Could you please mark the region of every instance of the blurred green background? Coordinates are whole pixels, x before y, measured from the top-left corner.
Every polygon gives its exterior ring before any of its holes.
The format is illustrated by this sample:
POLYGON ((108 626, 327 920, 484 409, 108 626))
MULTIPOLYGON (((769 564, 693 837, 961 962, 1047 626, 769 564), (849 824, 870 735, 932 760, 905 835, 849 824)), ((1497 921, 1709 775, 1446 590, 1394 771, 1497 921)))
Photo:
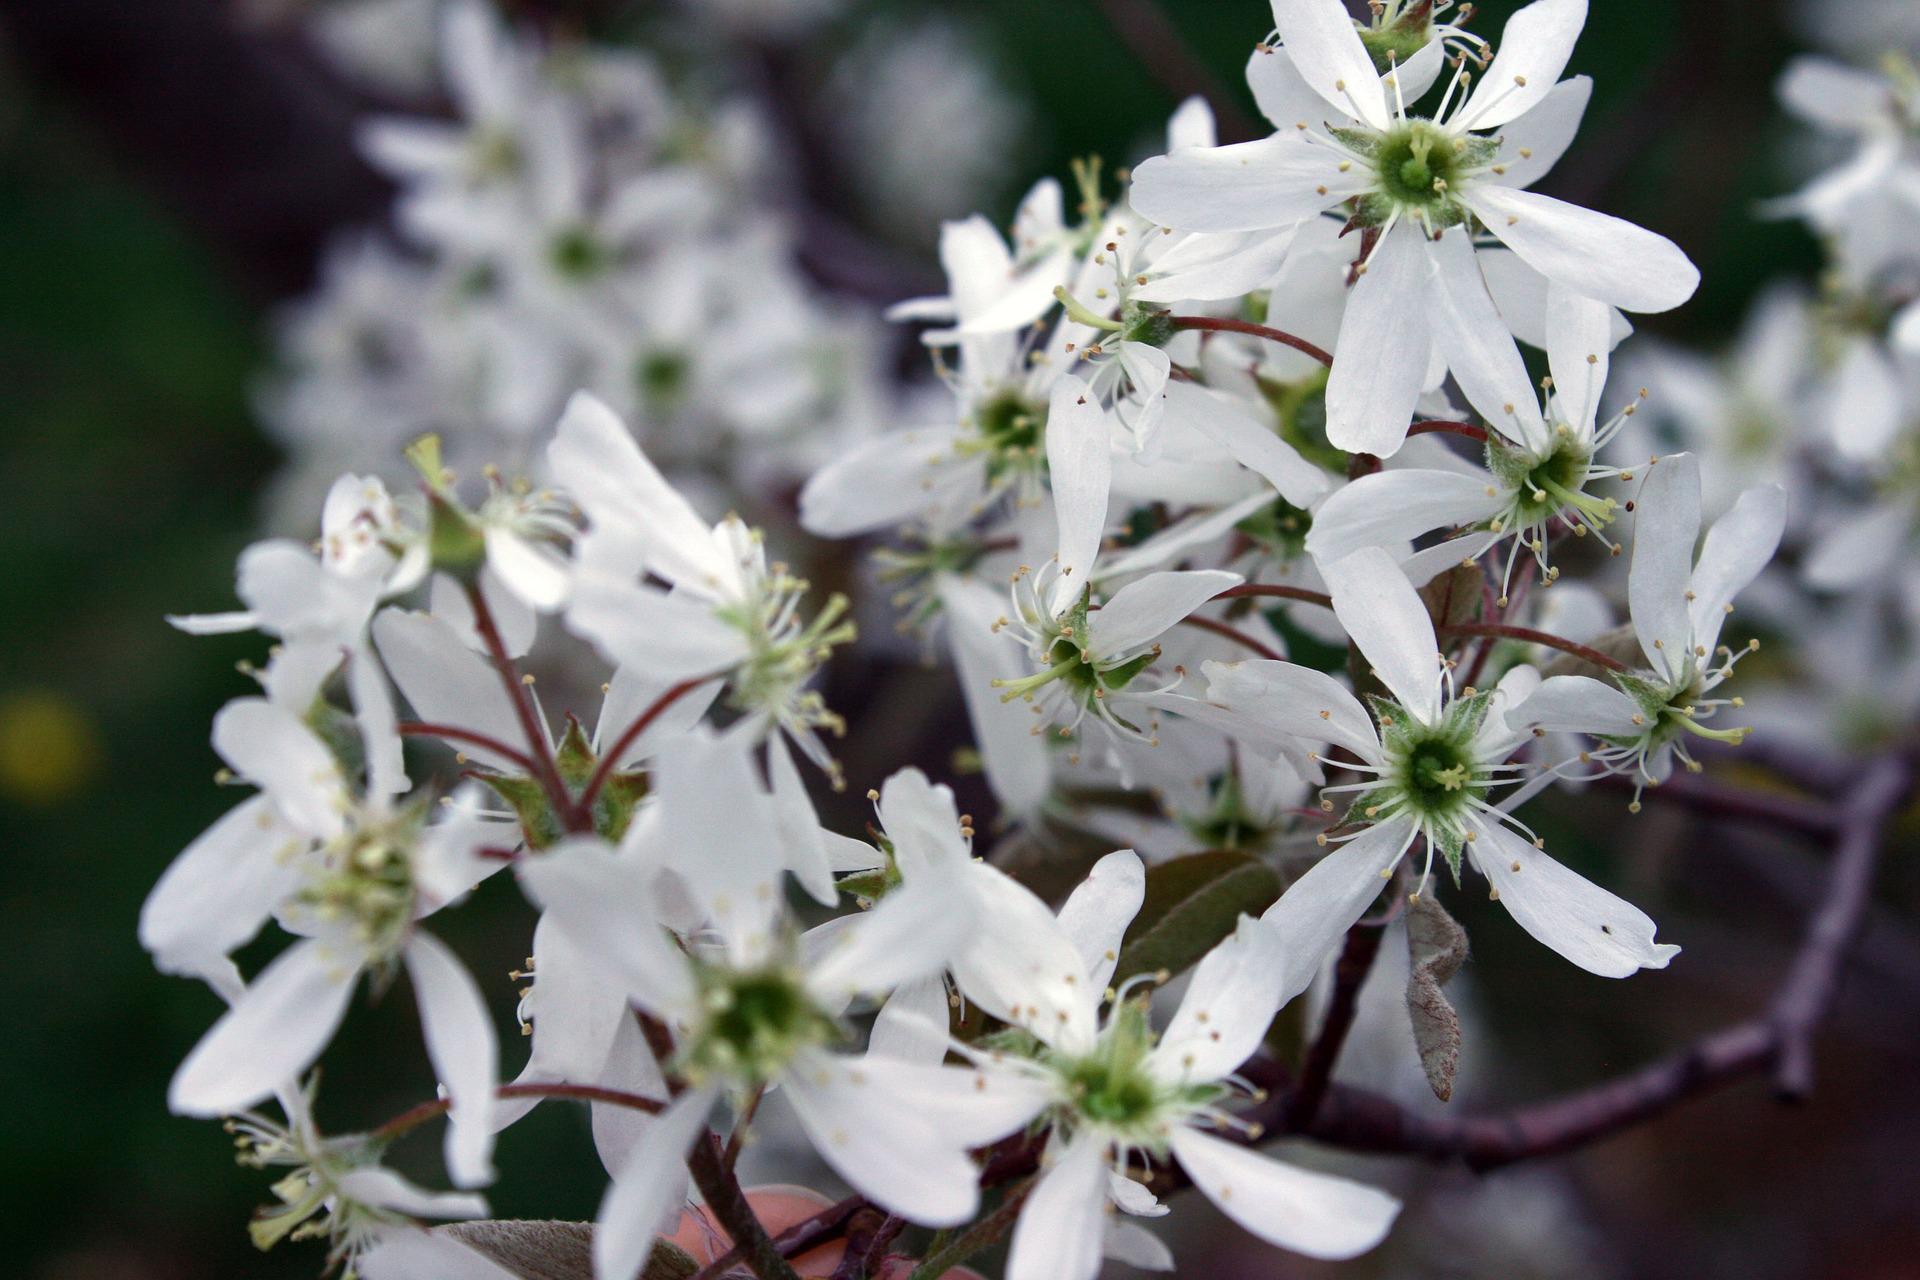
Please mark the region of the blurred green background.
MULTIPOLYGON (((321 1260, 312 1246, 254 1254, 243 1228, 268 1179, 236 1168, 219 1129, 166 1114, 165 1080, 219 1007, 195 984, 156 975, 134 940, 138 904, 173 854, 236 799, 215 786, 206 726, 220 702, 249 689, 234 663, 259 653, 251 638, 189 639, 163 624, 165 612, 229 608, 233 557, 257 530, 257 496, 277 461, 250 418, 249 393, 270 355, 270 309, 304 290, 327 234, 380 218, 385 196, 345 150, 346 127, 360 103, 282 31, 262 30, 209 0, 10 0, 0 12, 0 471, 4 478, 5 660, 0 669, 0 904, 13 994, 0 1060, 0 1199, 9 1221, 5 1273, 33 1277, 313 1276, 321 1260)), ((1574 1244, 1601 1275, 1771 1277, 1917 1275, 1913 958, 1897 938, 1869 949, 1812 1105, 1783 1112, 1753 1083, 1555 1165, 1572 1203, 1605 1246, 1574 1244)), ((1755 222, 1752 203, 1793 184, 1789 131, 1772 104, 1771 81, 1795 45, 1772 4, 1602 0, 1571 66, 1598 82, 1583 138, 1542 188, 1632 219, 1678 239, 1704 270, 1695 302, 1644 327, 1706 347, 1726 338, 1766 278, 1816 269, 1817 247, 1796 226, 1755 222)), ((1811 875, 1807 852, 1758 840, 1743 852, 1789 868, 1786 893, 1765 893, 1739 860, 1707 850, 1684 818, 1651 814, 1632 828, 1586 821, 1577 838, 1617 851, 1612 882, 1688 943, 1686 962, 1626 984, 1604 984, 1537 960, 1506 922, 1465 903, 1490 1034, 1467 1047, 1503 1099, 1535 1098, 1638 1062, 1756 1005, 1798 927, 1792 874, 1811 875)), ((1112 25, 1141 5, 993 0, 962 7, 903 0, 852 5, 833 33, 791 58, 801 86, 825 79, 838 41, 883 18, 958 18, 975 31, 1031 114, 1027 142, 987 207, 1003 218, 1028 181, 1090 151, 1119 157, 1150 147, 1175 100, 1112 25)), ((404 991, 358 1013, 326 1059, 328 1124, 373 1123, 432 1092, 404 991)), ((590 1216, 600 1184, 582 1116, 550 1106, 505 1136, 495 1208, 500 1216, 590 1216)), ((1205 76, 1250 117, 1239 68, 1271 20, 1261 0, 1165 0, 1205 76)), ((511 1022, 510 969, 525 949, 525 911, 502 882, 449 923, 449 934, 511 1022)), ((1349 1274, 1493 1274, 1441 1230, 1420 1233, 1349 1274)), ((522 11, 609 30, 659 30, 690 21, 684 9, 551 3, 522 11)), ((1321 1275, 1298 1259, 1239 1249, 1208 1274, 1321 1275)), ((434 1142, 416 1138, 400 1159, 432 1177, 434 1142)), ((1475 25, 1492 36, 1513 5, 1493 3, 1475 25)), ((1450 1172, 1428 1190, 1444 1197, 1472 1180, 1450 1172)), ((902 250, 925 257, 935 227, 902 250)), ((1574 836, 1570 808, 1547 818, 1574 836)))

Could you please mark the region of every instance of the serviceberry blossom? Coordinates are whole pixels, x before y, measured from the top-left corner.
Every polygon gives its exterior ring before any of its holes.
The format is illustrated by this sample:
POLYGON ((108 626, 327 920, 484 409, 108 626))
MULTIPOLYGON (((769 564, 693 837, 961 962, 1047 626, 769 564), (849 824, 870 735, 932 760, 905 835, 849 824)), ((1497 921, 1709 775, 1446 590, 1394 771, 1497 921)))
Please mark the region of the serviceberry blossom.
POLYGON ((1463 858, 1482 873, 1512 917, 1538 940, 1578 966, 1603 976, 1625 977, 1642 968, 1663 968, 1679 948, 1654 942, 1655 924, 1641 911, 1548 857, 1541 843, 1494 801, 1495 791, 1518 780, 1524 766, 1512 760, 1527 735, 1509 727, 1507 714, 1540 686, 1538 672, 1517 666, 1493 690, 1454 689, 1425 607, 1386 551, 1370 547, 1326 568, 1336 613, 1389 695, 1370 698, 1372 712, 1334 678, 1297 665, 1268 661, 1207 665, 1208 699, 1270 735, 1333 745, 1356 758, 1337 767, 1362 775, 1362 780, 1323 789, 1323 796, 1352 795, 1331 852, 1295 883, 1263 918, 1287 944, 1285 999, 1305 988, 1332 947, 1374 899, 1416 841, 1425 841, 1425 863, 1415 893, 1424 893, 1437 853, 1459 877, 1463 858))
POLYGON ((1181 230, 1224 232, 1269 229, 1290 236, 1299 223, 1336 209, 1364 234, 1327 389, 1328 437, 1339 448, 1385 455, 1398 449, 1432 357, 1455 369, 1484 362, 1512 342, 1474 251, 1483 239, 1506 246, 1533 271, 1573 293, 1633 311, 1665 311, 1691 297, 1699 274, 1673 243, 1629 223, 1524 190, 1547 172, 1571 143, 1591 88, 1584 78, 1558 82, 1587 14, 1585 0, 1538 0, 1513 16, 1490 65, 1475 84, 1461 60, 1432 119, 1407 113, 1428 86, 1398 66, 1399 50, 1367 43, 1339 0, 1276 0, 1273 11, 1282 48, 1256 55, 1249 72, 1257 99, 1279 132, 1262 141, 1177 151, 1138 167, 1131 200, 1143 216, 1181 230), (1446 247, 1463 238, 1469 252, 1446 247))
MULTIPOLYGON (((1636 809, 1641 787, 1664 782, 1677 758, 1692 771, 1701 767, 1689 752, 1688 738, 1738 744, 1750 730, 1714 727, 1710 722, 1724 709, 1741 707, 1741 699, 1713 696, 1741 656, 1718 642, 1736 595, 1756 577, 1772 557, 1783 532, 1785 499, 1779 486, 1760 486, 1746 492, 1709 532, 1696 557, 1701 518, 1698 460, 1688 453, 1656 460, 1648 469, 1636 503, 1634 549, 1628 584, 1633 629, 1647 666, 1613 675, 1612 684, 1582 675, 1558 675, 1544 681, 1508 717, 1515 727, 1587 734, 1599 740, 1579 761, 1634 777, 1636 809)), ((1759 648, 1755 639, 1742 653, 1759 648)))

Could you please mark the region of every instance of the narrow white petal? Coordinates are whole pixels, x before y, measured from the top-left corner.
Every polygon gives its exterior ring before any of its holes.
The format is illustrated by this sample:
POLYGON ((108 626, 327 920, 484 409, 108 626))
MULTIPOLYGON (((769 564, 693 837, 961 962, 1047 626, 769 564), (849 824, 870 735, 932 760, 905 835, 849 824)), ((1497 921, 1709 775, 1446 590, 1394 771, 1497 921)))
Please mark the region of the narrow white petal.
POLYGON ((1381 751, 1377 732, 1367 711, 1344 685, 1325 673, 1290 663, 1261 659, 1230 663, 1207 661, 1202 669, 1208 680, 1207 701, 1230 710, 1253 725, 1266 726, 1270 736, 1289 737, 1317 746, 1326 742, 1351 750, 1364 760, 1373 760, 1381 751))
POLYGON ((484 1217, 487 1211, 485 1199, 475 1194, 436 1192, 419 1187, 391 1170, 376 1165, 353 1170, 340 1177, 340 1189, 348 1198, 365 1205, 393 1210, 411 1217, 450 1219, 484 1217))
POLYGON ((1699 271, 1681 250, 1668 239, 1623 220, 1535 193, 1478 183, 1463 191, 1463 198, 1495 236, 1546 277, 1575 291, 1633 312, 1663 312, 1690 299, 1699 283, 1699 271))
POLYGON ((343 956, 322 941, 306 940, 294 944, 263 971, 188 1055, 174 1076, 169 1089, 169 1106, 179 1114, 216 1117, 250 1107, 297 1077, 319 1056, 343 1017, 361 967, 358 956, 343 956))
POLYGON ((1571 292, 1557 283, 1549 285, 1547 313, 1547 349, 1556 403, 1575 432, 1590 432, 1596 421, 1610 365, 1613 310, 1606 303, 1571 292))
POLYGON ((980 496, 983 469, 955 453, 955 430, 950 426, 916 428, 877 436, 835 457, 810 477, 800 494, 801 522, 808 531, 820 537, 847 537, 893 526, 924 514, 944 512, 962 513, 980 496))
POLYGON ((1331 487, 1326 473, 1305 459, 1266 425, 1249 416, 1233 399, 1194 384, 1182 382, 1168 386, 1168 426, 1177 421, 1191 424, 1193 428, 1215 442, 1236 460, 1263 478, 1292 505, 1309 508, 1331 487))
POLYGON ((1920 513, 1911 499, 1897 499, 1872 504, 1853 514, 1814 541, 1802 569, 1808 583, 1819 589, 1831 591, 1849 590, 1891 571, 1905 553, 1906 540, 1920 521, 1920 513))
POLYGON ((1280 1005, 1291 945, 1280 929, 1242 914, 1234 934, 1210 951, 1201 961, 1176 1012, 1149 1061, 1161 1079, 1186 1083, 1212 1082, 1232 1072, 1257 1049, 1280 1005))
POLYGON ((1135 211, 1157 224, 1191 232, 1234 232, 1290 227, 1365 189, 1368 179, 1355 164, 1342 173, 1343 154, 1330 147, 1315 146, 1295 137, 1279 135, 1265 139, 1219 147, 1189 149, 1149 159, 1135 169, 1129 199, 1135 211))
POLYGON ((1449 121, 1457 128, 1490 129, 1518 118, 1536 108, 1554 88, 1587 19, 1587 0, 1536 0, 1510 17, 1499 41, 1494 61, 1480 78, 1468 100, 1449 121))
POLYGON ((1545 678, 1537 689, 1507 715, 1508 724, 1516 730, 1542 729, 1548 732, 1573 732, 1601 736, 1637 736, 1646 731, 1644 716, 1633 699, 1612 685, 1585 676, 1565 675, 1545 678))
POLYGON ((415 932, 405 949, 405 962, 415 988, 428 1055, 453 1107, 446 1137, 446 1160, 452 1180, 461 1187, 480 1186, 492 1180, 491 1152, 494 1128, 492 1117, 498 1071, 498 1045, 490 1016, 475 980, 445 945, 425 932, 415 932))
POLYGON ((1275 1007, 1281 1006, 1307 988, 1342 937, 1376 897, 1385 883, 1382 875, 1398 862, 1410 840, 1412 828, 1401 822, 1380 823, 1335 847, 1297 881, 1262 916, 1262 925, 1274 929, 1286 955, 1286 979, 1281 985, 1275 1007))
POLYGON ((714 1088, 688 1090, 648 1123, 643 1140, 636 1143, 625 1165, 617 1172, 599 1207, 593 1242, 595 1280, 636 1280, 669 1216, 678 1213, 685 1198, 687 1179, 686 1154, 698 1138, 718 1097, 714 1088))
MULTIPOLYGON (((462 643, 454 627, 434 616, 389 607, 375 618, 372 633, 381 656, 418 720, 462 728, 525 750, 524 735, 499 675, 485 659, 462 643)), ((515 773, 519 767, 487 748, 460 741, 454 747, 480 764, 515 773)))
POLYGON ((1088 977, 1076 946, 1044 903, 1025 887, 983 862, 965 867, 965 892, 975 898, 979 935, 950 962, 953 976, 963 995, 1003 1021, 1026 1029, 1045 1042, 1068 1052, 1084 1052, 1094 1041, 1099 993, 1088 977))
POLYGON ((1073 942, 1087 970, 1089 981, 1096 987, 1105 988, 1117 962, 1121 940, 1145 898, 1145 867, 1138 855, 1128 848, 1104 855, 1069 896, 1057 916, 1061 927, 1073 942))
POLYGON ((1374 1248, 1386 1235, 1399 1211, 1400 1202, 1385 1192, 1348 1179, 1299 1168, 1185 1126, 1176 1126, 1171 1139, 1173 1154, 1204 1195, 1237 1224, 1267 1242, 1318 1259, 1347 1259, 1374 1248))
POLYGON ((1430 285, 1430 264, 1421 232, 1411 226, 1396 226, 1377 248, 1368 270, 1350 290, 1334 353, 1334 365, 1326 388, 1328 441, 1343 450, 1389 456, 1401 446, 1422 386, 1433 339, 1422 299, 1430 285))
POLYGON ((939 1064, 946 1055, 950 1022, 948 997, 944 980, 937 975, 902 984, 878 1011, 869 1038, 868 1055, 924 1064, 939 1064))
POLYGON ((1512 121, 1500 134, 1500 147, 1496 159, 1497 168, 1486 175, 1488 181, 1517 188, 1526 188, 1550 171, 1567 150, 1578 131, 1591 96, 1592 82, 1587 76, 1576 76, 1556 84, 1545 98, 1523 116, 1512 121))
POLYGON ((1780 485, 1758 485, 1742 493, 1732 508, 1709 529, 1692 574, 1690 612, 1694 645, 1713 653, 1733 598, 1757 577, 1774 555, 1785 528, 1786 496, 1780 485))
POLYGON ((1095 658, 1127 654, 1150 643, 1216 596, 1243 581, 1239 574, 1213 570, 1154 572, 1123 587, 1089 620, 1089 645, 1095 658))
POLYGON ((346 796, 338 764, 324 743, 292 711, 257 697, 230 701, 215 717, 212 736, 215 749, 237 774, 265 790, 283 819, 304 833, 319 839, 328 839, 340 831, 346 796))
POLYGON ((1055 602, 1078 595, 1087 582, 1105 530, 1111 477, 1111 441, 1106 415, 1085 383, 1068 375, 1058 381, 1052 394, 1045 440, 1056 513, 1060 573, 1055 602))
MULTIPOLYGON (((1246 81, 1260 110, 1277 131, 1284 133, 1301 127, 1316 128, 1329 119, 1326 103, 1301 75, 1288 49, 1261 44, 1251 54, 1245 70, 1246 81)), ((1350 122, 1350 109, 1343 107, 1333 119, 1342 124, 1350 122)))
POLYGON ((1431 619, 1419 596, 1391 555, 1381 547, 1364 548, 1333 564, 1320 566, 1332 596, 1334 610, 1343 628, 1399 703, 1424 724, 1437 723, 1440 707, 1440 654, 1431 619))
POLYGON ((1317 565, 1332 565, 1358 550, 1372 546, 1398 550, 1427 532, 1483 522, 1502 509, 1503 499, 1484 476, 1420 469, 1378 471, 1353 481, 1331 495, 1315 512, 1305 545, 1317 565))
POLYGON ((1547 431, 1526 366, 1484 283, 1471 241, 1463 231, 1454 231, 1424 245, 1434 268, 1428 302, 1433 341, 1468 399, 1494 429, 1509 440, 1542 453, 1548 448, 1547 431))
POLYGON ((832 1059, 846 1069, 848 1082, 875 1091, 885 1099, 885 1105, 927 1122, 945 1145, 976 1149, 1020 1130, 1056 1100, 1055 1085, 1043 1076, 1021 1070, 943 1066, 936 1062, 916 1062, 871 1055, 858 1059, 832 1059))
POLYGON ((564 604, 569 589, 566 560, 552 546, 534 543, 511 530, 496 527, 486 529, 483 535, 488 565, 511 592, 526 604, 539 611, 553 612, 564 604))
POLYGON ((1640 909, 1580 876, 1504 827, 1490 825, 1481 829, 1480 839, 1469 845, 1472 858, 1498 892, 1502 904, 1527 933, 1580 968, 1604 977, 1624 978, 1643 968, 1665 968, 1680 947, 1655 942, 1656 924, 1640 909))
POLYGON ((1093 1280, 1100 1268, 1105 1227, 1106 1141, 1095 1135, 1081 1135, 1066 1145, 1050 1168, 1046 1168, 1021 1210, 1012 1239, 1005 1280, 1093 1280))
POLYGON ((1340 113, 1351 115, 1380 131, 1390 127, 1392 120, 1379 75, 1342 0, 1273 0, 1273 13, 1278 33, 1307 85, 1340 113))
POLYGON ((951 885, 942 877, 923 878, 890 891, 872 910, 850 918, 846 927, 836 932, 833 945, 812 964, 805 983, 825 1003, 841 1002, 857 994, 876 994, 941 972, 951 954, 965 943, 978 925, 965 910, 956 909, 951 885))
POLYGON ((968 845, 960 833, 958 810, 952 790, 944 784, 932 784, 920 770, 911 767, 896 771, 883 783, 877 809, 883 827, 895 848, 895 856, 903 876, 910 880, 922 875, 949 874, 966 865, 972 857, 968 845))
POLYGON ((692 995, 692 980, 686 960, 654 920, 654 907, 642 884, 643 869, 615 855, 597 838, 577 838, 562 842, 539 856, 522 860, 519 870, 522 884, 535 901, 583 952, 596 956, 633 996, 655 1011, 671 1013, 685 1005, 692 995))
POLYGON ((990 628, 1006 607, 1006 597, 973 580, 949 576, 942 579, 939 589, 943 607, 949 616, 949 640, 959 682, 989 784, 1010 816, 1031 814, 1044 803, 1051 791, 1051 763, 1046 739, 1031 732, 1033 718, 1020 700, 1003 701, 991 682, 996 679, 1017 679, 1029 674, 1022 650, 1006 638, 993 634, 990 628))
POLYGON ((167 972, 202 975, 255 935, 272 910, 302 882, 304 870, 292 853, 306 849, 308 840, 279 822, 266 795, 256 795, 243 802, 197 837, 168 867, 143 903, 139 920, 139 942, 153 955, 156 966, 167 972))
POLYGON ((1688 594, 1701 518, 1700 480, 1697 460, 1689 453, 1666 456, 1650 467, 1636 499, 1634 541, 1628 584, 1631 619, 1646 658, 1656 669, 1677 680, 1686 670, 1686 649, 1691 637, 1688 594))

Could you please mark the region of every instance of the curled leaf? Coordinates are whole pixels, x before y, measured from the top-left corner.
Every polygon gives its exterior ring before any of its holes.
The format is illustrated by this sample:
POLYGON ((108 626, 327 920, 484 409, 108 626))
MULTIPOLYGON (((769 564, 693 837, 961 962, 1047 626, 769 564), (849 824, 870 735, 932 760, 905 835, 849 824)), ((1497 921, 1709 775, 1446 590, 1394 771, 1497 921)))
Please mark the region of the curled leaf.
POLYGON ((1431 895, 1422 895, 1410 908, 1406 918, 1412 966, 1405 994, 1414 1036, 1425 1075, 1437 1099, 1449 1101, 1459 1058, 1461 1036, 1459 1016, 1440 989, 1456 974, 1468 955, 1468 935, 1431 895))
MULTIPOLYGON (((545 1220, 483 1220, 453 1224, 435 1229, 436 1233, 450 1236, 521 1280, 593 1280, 592 1246, 593 1225, 589 1223, 545 1220)), ((657 1241, 641 1280, 685 1280, 699 1269, 696 1261, 683 1250, 664 1239, 657 1241)))

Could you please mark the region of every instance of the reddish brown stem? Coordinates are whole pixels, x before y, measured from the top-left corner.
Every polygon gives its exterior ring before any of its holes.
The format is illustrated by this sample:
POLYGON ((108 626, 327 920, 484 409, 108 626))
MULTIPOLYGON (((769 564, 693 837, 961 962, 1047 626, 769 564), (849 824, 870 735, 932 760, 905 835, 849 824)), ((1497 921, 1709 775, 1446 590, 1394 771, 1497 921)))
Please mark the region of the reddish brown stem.
POLYGON ((617 769, 618 762, 627 749, 671 706, 690 691, 716 677, 700 676, 681 681, 667 690, 621 734, 612 747, 604 751, 593 773, 580 793, 575 812, 577 820, 584 820, 584 829, 591 830, 591 808, 600 790, 617 769))
POLYGON ((1381 943, 1383 930, 1379 925, 1362 922, 1349 928, 1334 973, 1334 985, 1322 1026, 1303 1062, 1300 1076, 1282 1115, 1282 1126, 1285 1132, 1299 1132, 1311 1125, 1326 1091, 1356 1013, 1360 989, 1371 970, 1381 943))
POLYGON ((1608 655, 1590 647, 1544 631, 1502 623, 1460 623, 1446 626, 1438 629, 1442 635, 1490 637, 1510 639, 1547 646, 1577 656, 1590 663, 1612 671, 1627 671, 1627 665, 1608 655))
POLYGON ((397 729, 402 736, 431 737, 481 748, 500 756, 531 773, 535 770, 532 762, 525 753, 491 736, 453 726, 428 722, 405 721, 398 724, 397 729))
POLYGON ((531 766, 530 771, 546 793, 555 814, 563 817, 572 812, 572 803, 560 776, 547 730, 505 644, 484 593, 476 583, 466 589, 473 615, 475 629, 504 685, 528 746, 526 754, 531 766))
POLYGON ((1333 602, 1328 594, 1303 588, 1282 585, 1253 583, 1239 585, 1215 595, 1214 600, 1260 597, 1290 599, 1330 608, 1333 602))
POLYGON ((1284 656, 1257 639, 1223 622, 1195 615, 1190 615, 1180 620, 1182 624, 1224 637, 1250 650, 1263 658, 1279 661, 1284 661, 1284 656))
POLYGON ((1238 333, 1261 338, 1290 347, 1331 368, 1333 356, 1311 342, 1287 332, 1248 321, 1222 317, 1190 316, 1175 316, 1170 319, 1174 328, 1205 331, 1238 333))
MULTIPOLYGON (((644 1096, 601 1087, 560 1083, 543 1083, 532 1082, 502 1085, 496 1089, 496 1096, 502 1099, 525 1098, 551 1098, 604 1103, 655 1113, 665 1108, 662 1102, 644 1096)), ((438 1098, 417 1105, 385 1122, 372 1132, 375 1138, 393 1139, 450 1110, 453 1104, 449 1098, 438 1098)))
POLYGON ((1424 420, 1411 424, 1407 434, 1410 436, 1435 433, 1453 434, 1485 443, 1490 438, 1487 429, 1470 423, 1444 420, 1424 420))

